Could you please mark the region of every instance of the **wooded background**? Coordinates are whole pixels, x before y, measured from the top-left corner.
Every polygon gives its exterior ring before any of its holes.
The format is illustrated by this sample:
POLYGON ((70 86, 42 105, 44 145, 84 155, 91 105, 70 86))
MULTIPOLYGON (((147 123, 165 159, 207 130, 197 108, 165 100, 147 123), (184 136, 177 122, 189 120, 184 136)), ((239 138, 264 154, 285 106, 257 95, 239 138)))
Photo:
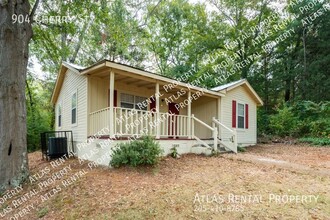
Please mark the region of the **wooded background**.
POLYGON ((316 1, 298 0, 288 1, 254 0, 208 0, 203 3, 197 1, 179 0, 162 1, 156 0, 146 0, 78 1, 70 0, 40 1, 30 0, 31 6, 38 4, 32 22, 34 35, 30 44, 30 59, 26 84, 28 140, 28 151, 39 149, 39 132, 53 129, 54 121, 54 108, 49 102, 61 62, 66 61, 84 66, 90 65, 100 60, 105 59, 127 64, 172 77, 177 77, 188 72, 193 73, 187 82, 192 82, 198 77, 205 73, 211 74, 215 78, 208 78, 199 85, 210 88, 219 85, 219 78, 230 75, 220 83, 224 84, 242 78, 246 78, 264 101, 264 106, 258 110, 258 133, 260 137, 271 136, 316 137, 329 139, 330 130, 330 82, 329 78, 330 56, 330 22, 329 1, 316 1), (70 18, 65 22, 55 22, 49 19, 55 16, 70 18), (35 72, 36 61, 42 65, 42 74, 35 72))

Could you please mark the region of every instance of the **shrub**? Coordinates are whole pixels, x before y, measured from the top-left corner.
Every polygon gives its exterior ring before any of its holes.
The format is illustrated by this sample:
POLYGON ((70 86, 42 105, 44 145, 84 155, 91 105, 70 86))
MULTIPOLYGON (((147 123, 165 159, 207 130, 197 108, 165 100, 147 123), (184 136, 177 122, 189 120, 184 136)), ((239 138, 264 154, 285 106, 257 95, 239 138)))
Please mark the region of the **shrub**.
POLYGON ((160 147, 159 143, 155 141, 152 137, 148 136, 144 136, 140 140, 136 140, 129 142, 120 144, 116 146, 112 154, 112 159, 110 163, 111 166, 115 167, 128 166, 126 165, 136 167, 140 165, 154 165, 158 163, 162 150, 160 147))
POLYGON ((328 137, 330 134, 330 120, 329 118, 325 118, 316 121, 312 121, 310 124, 311 135, 317 137, 328 137))
POLYGON ((296 103, 289 106, 284 104, 283 107, 277 109, 277 111, 274 115, 268 116, 264 110, 258 110, 258 137, 265 137, 265 134, 277 135, 282 137, 286 136, 307 137, 305 136, 328 138, 330 137, 330 102, 326 101, 318 103, 315 103, 311 101, 300 101, 296 103))
POLYGON ((300 136, 310 135, 317 137, 328 137, 330 133, 330 102, 320 102, 319 104, 309 101, 303 101, 296 103, 293 107, 293 112, 299 120, 298 132, 300 136))
POLYGON ((270 130, 269 125, 269 113, 267 113, 267 111, 262 108, 258 108, 257 113, 257 125, 258 123, 257 129, 257 133, 259 137, 262 137, 269 133, 270 130))
POLYGON ((246 148, 245 148, 241 145, 240 144, 237 148, 237 151, 240 152, 246 152, 246 148))
POLYGON ((274 135, 278 135, 282 137, 287 136, 292 136, 297 133, 298 120, 293 113, 291 107, 284 106, 282 109, 278 109, 278 113, 274 115, 270 116, 270 128, 272 132, 274 135))
POLYGON ((322 138, 304 137, 306 138, 301 138, 300 137, 299 142, 308 143, 315 145, 319 145, 323 146, 327 145, 330 146, 330 138, 322 138))
POLYGON ((171 150, 171 154, 170 152, 171 157, 176 158, 180 157, 179 156, 178 152, 176 147, 173 147, 169 150, 171 150))

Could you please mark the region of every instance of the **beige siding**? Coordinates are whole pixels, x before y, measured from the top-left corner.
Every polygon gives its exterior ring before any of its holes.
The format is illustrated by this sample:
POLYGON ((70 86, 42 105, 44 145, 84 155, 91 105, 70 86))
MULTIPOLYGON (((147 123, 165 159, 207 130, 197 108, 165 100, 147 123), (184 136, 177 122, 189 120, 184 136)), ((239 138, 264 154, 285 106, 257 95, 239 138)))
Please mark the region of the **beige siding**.
POLYGON ((92 112, 108 107, 108 95, 109 83, 109 79, 103 79, 94 77, 90 77, 88 78, 89 98, 89 108, 90 112, 92 112))
MULTIPOLYGON (((200 98, 192 102, 192 114, 196 117, 212 127, 212 118, 217 116, 217 114, 216 99, 208 97, 200 97, 200 98)), ((194 122, 195 131, 195 135, 200 138, 212 138, 212 131, 204 126, 197 122, 194 122)))
MULTIPOLYGON (((244 87, 240 86, 228 92, 227 92, 226 96, 221 98, 221 122, 225 124, 227 127, 232 128, 232 100, 236 100, 238 103, 247 104, 249 105, 249 125, 248 129, 241 129, 237 128, 238 139, 238 143, 244 145, 252 145, 256 144, 256 136, 257 136, 256 132, 257 128, 256 113, 257 107, 256 102, 252 99, 247 90, 244 87)), ((221 138, 227 139, 232 135, 224 129, 221 129, 221 138)))
POLYGON ((65 78, 57 101, 55 106, 56 106, 55 130, 60 131, 69 130, 73 130, 73 137, 75 142, 82 142, 86 140, 87 136, 87 79, 85 76, 81 76, 69 70, 65 73, 65 78), (77 91, 77 124, 73 125, 71 123, 71 98, 75 91, 77 91), (60 129, 58 126, 58 106, 61 102, 62 106, 62 125, 60 129))
MULTIPOLYGON (((90 102, 90 112, 92 112, 108 107, 108 102, 109 96, 108 98, 109 82, 109 78, 102 79, 100 78, 93 77, 89 78, 90 102)), ((133 85, 129 85, 119 82, 115 82, 114 86, 117 91, 117 106, 120 107, 120 97, 122 93, 124 93, 144 97, 149 98, 155 94, 155 90, 151 89, 147 89, 142 87, 137 87, 133 85)), ((168 106, 166 105, 165 98, 169 99, 172 94, 167 94, 163 93, 163 96, 159 98, 161 99, 160 108, 160 112, 168 112, 168 106)), ((181 108, 179 115, 187 115, 187 108, 181 108)), ((186 95, 174 101, 176 104, 183 101, 187 98, 186 95)), ((149 111, 149 105, 148 108, 149 111)))

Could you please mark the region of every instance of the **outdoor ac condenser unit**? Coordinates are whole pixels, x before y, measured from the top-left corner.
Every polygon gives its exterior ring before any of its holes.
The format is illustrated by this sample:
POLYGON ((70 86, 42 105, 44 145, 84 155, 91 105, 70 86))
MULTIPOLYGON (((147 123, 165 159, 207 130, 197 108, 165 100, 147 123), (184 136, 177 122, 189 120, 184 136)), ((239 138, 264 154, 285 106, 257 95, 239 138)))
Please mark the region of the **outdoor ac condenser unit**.
POLYGON ((48 152, 48 156, 51 158, 57 158, 62 156, 68 153, 67 146, 67 138, 65 137, 50 137, 49 139, 48 152))

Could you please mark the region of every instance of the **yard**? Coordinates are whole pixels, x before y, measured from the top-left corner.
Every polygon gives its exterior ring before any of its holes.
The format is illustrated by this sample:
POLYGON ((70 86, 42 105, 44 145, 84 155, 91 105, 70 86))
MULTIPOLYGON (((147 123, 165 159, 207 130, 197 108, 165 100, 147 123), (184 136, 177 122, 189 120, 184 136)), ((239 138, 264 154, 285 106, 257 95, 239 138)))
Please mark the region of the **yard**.
POLYGON ((41 160, 41 153, 37 152, 29 154, 30 169, 34 175, 29 184, 25 185, 23 190, 6 202, 3 211, 11 209, 3 219, 30 219, 156 219, 330 219, 330 147, 312 147, 305 145, 268 144, 248 148, 247 152, 236 154, 222 154, 218 156, 210 157, 191 155, 184 155, 180 159, 164 158, 157 167, 136 169, 132 168, 111 169, 92 166, 85 162, 81 165, 77 159, 69 159, 61 163, 51 163, 41 160), (36 192, 26 201, 20 200, 21 196, 31 192, 36 192))

